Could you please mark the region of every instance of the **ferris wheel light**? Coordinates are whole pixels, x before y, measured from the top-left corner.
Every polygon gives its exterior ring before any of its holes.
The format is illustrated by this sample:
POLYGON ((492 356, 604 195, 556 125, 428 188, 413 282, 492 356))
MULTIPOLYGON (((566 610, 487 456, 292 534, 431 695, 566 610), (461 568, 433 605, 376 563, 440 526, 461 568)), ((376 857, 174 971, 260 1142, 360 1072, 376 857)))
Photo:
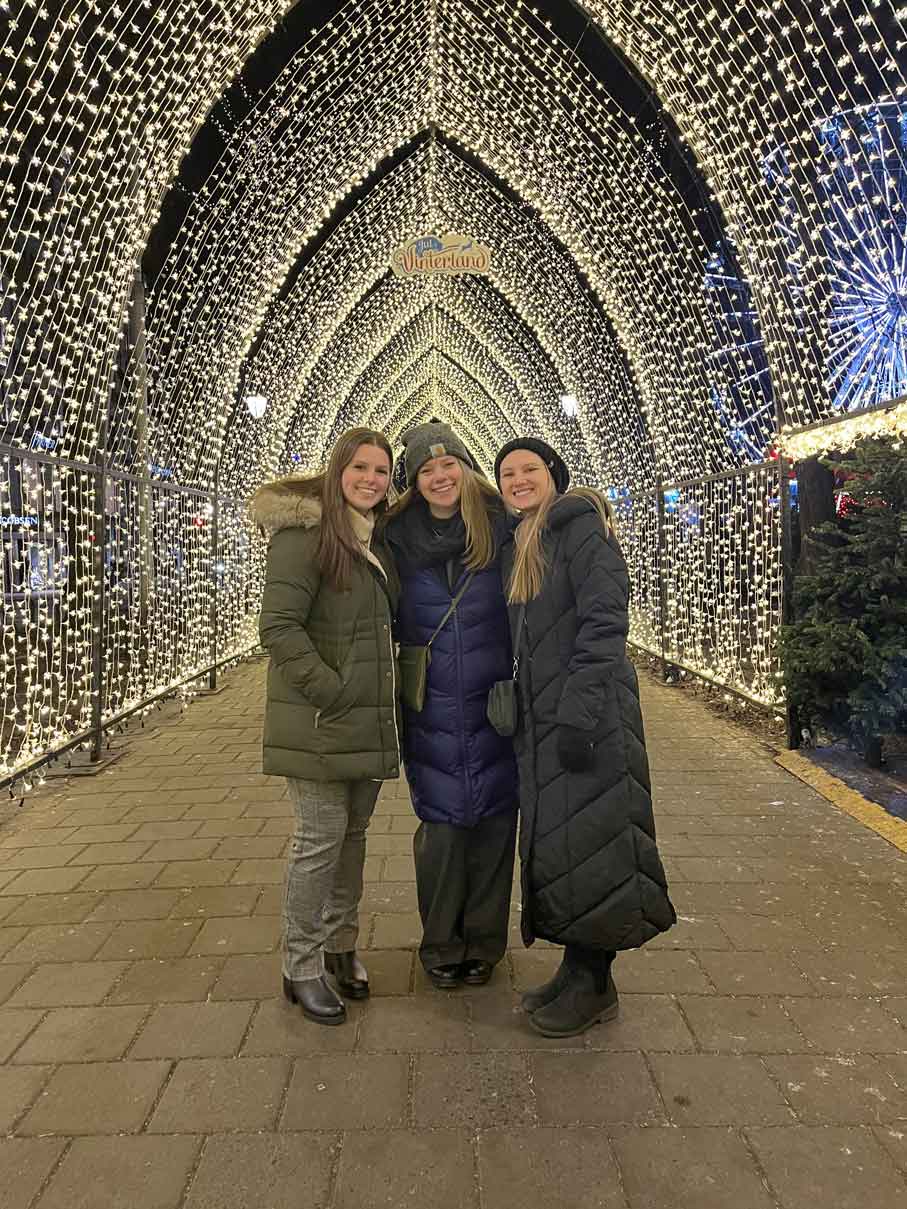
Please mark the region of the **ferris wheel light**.
POLYGON ((252 417, 257 420, 263 418, 268 406, 268 400, 266 396, 259 394, 253 394, 245 397, 245 402, 247 410, 252 417))

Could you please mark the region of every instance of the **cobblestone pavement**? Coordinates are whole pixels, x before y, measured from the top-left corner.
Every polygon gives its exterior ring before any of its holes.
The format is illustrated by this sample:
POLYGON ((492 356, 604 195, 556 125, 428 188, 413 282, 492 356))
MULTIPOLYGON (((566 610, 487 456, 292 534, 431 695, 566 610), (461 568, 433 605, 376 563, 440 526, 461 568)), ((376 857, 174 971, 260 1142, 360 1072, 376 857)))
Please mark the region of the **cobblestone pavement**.
POLYGON ((414 821, 404 787, 392 782, 383 792, 369 836, 362 934, 374 995, 338 1030, 312 1025, 279 997, 279 912, 290 814, 282 781, 258 775, 263 663, 232 671, 222 694, 196 700, 182 717, 137 740, 117 766, 93 779, 51 782, 0 830, 0 1199, 5 1209, 361 1209, 374 1206, 444 1209, 907 1209, 907 858, 777 767, 763 749, 675 689, 643 685, 660 840, 681 922, 669 935, 617 960, 622 1017, 566 1044, 535 1036, 518 1010, 518 991, 548 976, 558 959, 551 947, 521 948, 514 905, 513 947, 488 988, 443 995, 427 985, 412 951, 419 934, 410 848, 414 821))

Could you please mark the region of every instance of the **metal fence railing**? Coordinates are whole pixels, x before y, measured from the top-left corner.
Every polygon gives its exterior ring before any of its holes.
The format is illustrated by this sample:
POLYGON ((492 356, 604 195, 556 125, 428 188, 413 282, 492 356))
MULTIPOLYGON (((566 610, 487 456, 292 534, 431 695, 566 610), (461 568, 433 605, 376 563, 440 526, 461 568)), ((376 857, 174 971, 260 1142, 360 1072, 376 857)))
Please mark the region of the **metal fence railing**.
POLYGON ((0 784, 25 773, 53 755, 87 742, 97 754, 105 728, 161 695, 207 673, 258 644, 254 623, 263 572, 264 548, 247 517, 243 500, 0 444, 0 520, 2 616, 0 643, 0 784))

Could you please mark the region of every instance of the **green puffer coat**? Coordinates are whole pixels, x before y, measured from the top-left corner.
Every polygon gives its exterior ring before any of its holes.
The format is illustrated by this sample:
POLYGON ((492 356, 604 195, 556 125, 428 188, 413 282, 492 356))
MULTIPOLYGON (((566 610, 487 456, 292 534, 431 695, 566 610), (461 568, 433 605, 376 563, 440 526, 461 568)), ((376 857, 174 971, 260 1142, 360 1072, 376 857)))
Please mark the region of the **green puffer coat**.
POLYGON ((371 551, 387 573, 363 559, 355 562, 351 590, 338 592, 322 580, 316 559, 321 515, 321 502, 293 494, 278 482, 257 493, 252 508, 253 519, 271 535, 259 627, 261 643, 270 652, 263 746, 264 773, 318 781, 384 780, 399 776, 399 734, 395 658, 390 626, 400 587, 390 555, 380 541, 372 540, 371 551))

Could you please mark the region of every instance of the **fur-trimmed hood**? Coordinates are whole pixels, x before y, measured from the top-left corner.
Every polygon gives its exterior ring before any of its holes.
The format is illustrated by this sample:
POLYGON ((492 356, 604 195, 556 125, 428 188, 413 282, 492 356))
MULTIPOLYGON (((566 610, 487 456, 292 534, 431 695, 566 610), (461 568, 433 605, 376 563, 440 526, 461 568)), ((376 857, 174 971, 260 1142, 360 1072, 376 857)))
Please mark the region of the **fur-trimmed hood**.
POLYGON ((299 479, 285 478, 261 485, 249 502, 249 513, 253 523, 265 530, 269 538, 281 530, 294 527, 313 528, 320 524, 322 516, 322 507, 320 499, 300 495, 298 489, 299 479))
MULTIPOLYGON (((316 497, 300 495, 298 489, 299 481, 289 478, 265 484, 255 493, 249 504, 249 513, 252 521, 264 531, 269 541, 280 531, 290 528, 312 529, 320 525, 322 518, 322 502, 316 497)), ((377 568, 383 577, 387 579, 387 570, 371 549, 375 519, 373 513, 363 516, 350 507, 349 512, 353 531, 363 557, 377 568)))

